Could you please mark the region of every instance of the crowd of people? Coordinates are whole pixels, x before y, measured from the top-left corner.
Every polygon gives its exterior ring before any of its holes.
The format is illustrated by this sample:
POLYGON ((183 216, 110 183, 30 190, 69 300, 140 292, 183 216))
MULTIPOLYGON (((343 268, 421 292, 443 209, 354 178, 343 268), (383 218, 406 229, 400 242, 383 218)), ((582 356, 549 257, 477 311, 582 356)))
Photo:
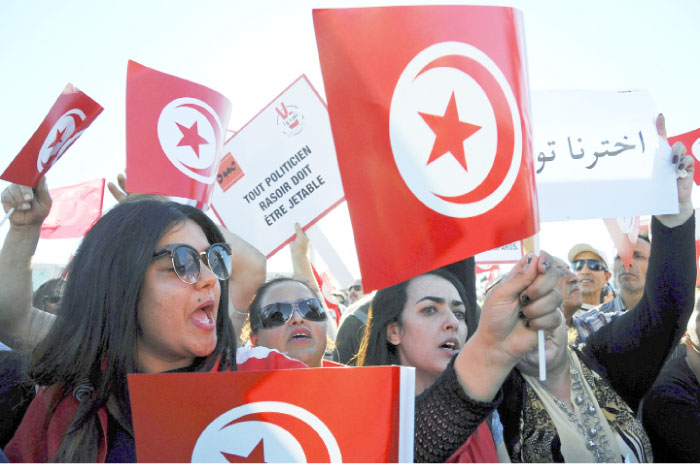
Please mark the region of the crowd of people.
POLYGON ((35 189, 13 184, 0 197, 5 211, 15 208, 0 256, 0 343, 0 458, 13 462, 134 462, 136 454, 126 376, 131 373, 242 371, 296 368, 398 365, 416 367, 414 457, 416 462, 700 462, 700 315, 695 312, 695 218, 691 200, 693 161, 681 144, 675 144, 670 162, 690 176, 677 178, 679 213, 652 217, 649 236, 639 237, 629 268, 616 255, 611 265, 604 253, 589 244, 575 244, 566 258, 529 252, 477 302, 473 257, 365 295, 360 280, 336 294, 343 315, 339 321, 327 307, 308 261, 309 242, 299 225, 291 245, 293 275, 267 280, 265 257, 242 239, 219 226, 198 209, 155 196, 128 194, 110 185, 119 202, 90 228, 62 277, 32 292, 31 261, 52 202, 43 177, 35 189), (546 380, 539 380, 538 329, 545 331, 546 380), (608 281, 613 277, 619 288, 615 296, 608 281))

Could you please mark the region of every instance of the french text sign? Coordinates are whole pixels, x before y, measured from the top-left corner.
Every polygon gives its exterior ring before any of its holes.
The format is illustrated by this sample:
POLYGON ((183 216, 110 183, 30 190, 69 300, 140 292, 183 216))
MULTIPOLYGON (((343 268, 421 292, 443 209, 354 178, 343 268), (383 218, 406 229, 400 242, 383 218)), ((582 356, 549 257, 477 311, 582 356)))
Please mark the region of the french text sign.
POLYGON ((225 227, 243 238, 269 257, 291 240, 295 234, 294 223, 298 222, 304 228, 315 222, 342 201, 344 197, 327 110, 325 105, 305 76, 301 76, 248 123, 225 144, 212 200, 212 208, 225 227))
POLYGON ((564 91, 533 91, 533 157, 535 165, 540 217, 541 221, 550 221, 624 217, 678 212, 678 206, 675 182, 675 171, 670 159, 670 148, 657 134, 655 124, 656 112, 651 98, 647 92, 564 91))

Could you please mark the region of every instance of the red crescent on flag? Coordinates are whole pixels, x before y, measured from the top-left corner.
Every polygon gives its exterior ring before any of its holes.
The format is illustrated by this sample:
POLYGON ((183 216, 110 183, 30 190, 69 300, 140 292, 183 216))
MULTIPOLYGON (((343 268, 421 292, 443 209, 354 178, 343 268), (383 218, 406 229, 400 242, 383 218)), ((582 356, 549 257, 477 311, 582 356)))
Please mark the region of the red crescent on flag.
POLYGON ((509 170, 514 151, 514 131, 510 107, 502 89, 491 73, 479 62, 468 57, 460 55, 447 55, 434 60, 423 68, 416 76, 416 78, 427 71, 436 68, 447 67, 457 69, 472 77, 482 88, 487 96, 493 108, 496 117, 498 140, 496 155, 492 167, 487 176, 481 184, 471 191, 458 196, 444 196, 434 193, 436 197, 449 202, 463 204, 476 202, 489 196, 502 184, 509 170))

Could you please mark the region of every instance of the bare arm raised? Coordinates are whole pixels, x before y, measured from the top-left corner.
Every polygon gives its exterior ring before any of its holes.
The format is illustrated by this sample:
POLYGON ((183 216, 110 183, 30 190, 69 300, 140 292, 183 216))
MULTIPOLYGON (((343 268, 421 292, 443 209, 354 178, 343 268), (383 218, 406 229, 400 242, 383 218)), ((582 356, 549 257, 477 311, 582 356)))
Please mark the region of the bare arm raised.
POLYGON ((0 288, 0 340, 15 348, 23 347, 31 348, 41 339, 54 321, 55 316, 32 307, 32 281, 31 260, 37 246, 43 222, 48 215, 52 203, 45 178, 42 177, 35 189, 25 186, 12 184, 3 191, 0 197, 5 211, 16 209, 9 218, 10 226, 0 254, 0 274, 3 278, 0 288))

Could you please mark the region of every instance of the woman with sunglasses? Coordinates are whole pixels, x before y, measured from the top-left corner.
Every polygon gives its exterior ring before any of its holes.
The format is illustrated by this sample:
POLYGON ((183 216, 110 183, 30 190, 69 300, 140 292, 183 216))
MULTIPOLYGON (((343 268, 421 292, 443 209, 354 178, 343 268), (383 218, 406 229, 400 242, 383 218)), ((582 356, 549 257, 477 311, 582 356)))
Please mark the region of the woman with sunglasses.
POLYGON ((281 277, 272 280, 261 286, 249 307, 249 314, 251 334, 250 336, 251 344, 255 347, 261 346, 274 349, 303 362, 310 367, 331 367, 343 365, 323 359, 327 345, 327 326, 330 322, 327 311, 316 294, 305 282, 291 278, 281 277))
MULTIPOLYGON (((276 352, 259 349, 236 349, 236 339, 228 314, 228 283, 231 272, 230 249, 216 225, 200 210, 172 202, 143 200, 118 205, 103 216, 87 233, 68 269, 68 277, 59 314, 44 317, 52 323, 47 336, 34 349, 29 373, 36 384, 44 386, 33 401, 4 453, 13 461, 30 462, 127 462, 136 461, 126 380, 126 374, 183 371, 213 371, 303 367, 300 363, 276 352)), ((41 224, 51 202, 43 179, 34 193, 13 185, 1 195, 5 208, 17 208, 10 218, 12 224, 0 258, 0 267, 6 266, 18 247, 36 247, 41 224)))

